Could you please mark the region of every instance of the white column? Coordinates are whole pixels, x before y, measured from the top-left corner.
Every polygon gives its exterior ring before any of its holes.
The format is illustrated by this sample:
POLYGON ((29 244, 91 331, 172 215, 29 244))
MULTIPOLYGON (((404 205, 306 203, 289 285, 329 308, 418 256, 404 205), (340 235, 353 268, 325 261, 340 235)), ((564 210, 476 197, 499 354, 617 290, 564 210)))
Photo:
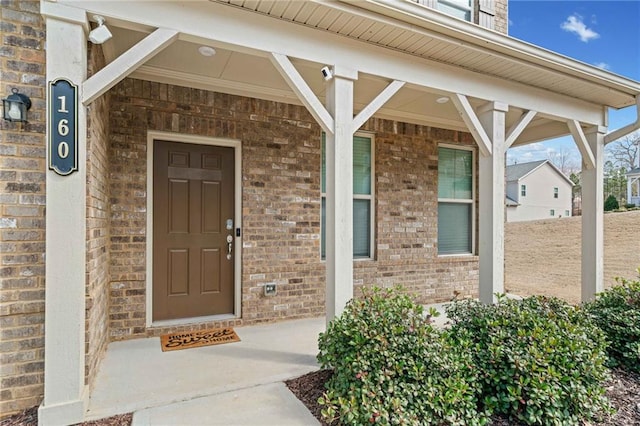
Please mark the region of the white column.
POLYGON ((606 127, 592 127, 584 133, 594 158, 595 167, 586 167, 583 161, 582 176, 582 268, 581 273, 582 280, 581 297, 583 301, 593 300, 595 294, 604 290, 603 271, 603 238, 604 234, 603 225, 604 206, 603 195, 604 137, 606 133, 606 127))
POLYGON ((505 202, 505 114, 508 110, 508 105, 493 101, 480 111, 478 117, 487 135, 492 142, 491 155, 481 154, 479 160, 479 243, 478 247, 479 259, 479 294, 481 302, 489 304, 495 302, 495 293, 504 293, 504 238, 505 202))
POLYGON ((327 84, 326 99, 326 108, 334 119, 334 134, 326 134, 326 267, 326 319, 328 323, 342 312, 347 303, 353 296, 353 134, 352 130, 353 120, 353 92, 354 82, 357 78, 357 71, 335 66, 333 79, 327 84))
MULTIPOLYGON (((81 422, 84 416, 85 296, 86 162, 86 111, 80 102, 82 84, 86 78, 87 43, 85 34, 86 18, 83 13, 65 16, 59 20, 49 16, 46 20, 46 62, 47 82, 60 78, 66 78, 78 86, 78 171, 66 176, 60 176, 51 170, 46 170, 46 246, 44 400, 39 409, 39 425, 57 425, 81 422)), ((56 11, 64 11, 65 6, 55 5, 56 11)))

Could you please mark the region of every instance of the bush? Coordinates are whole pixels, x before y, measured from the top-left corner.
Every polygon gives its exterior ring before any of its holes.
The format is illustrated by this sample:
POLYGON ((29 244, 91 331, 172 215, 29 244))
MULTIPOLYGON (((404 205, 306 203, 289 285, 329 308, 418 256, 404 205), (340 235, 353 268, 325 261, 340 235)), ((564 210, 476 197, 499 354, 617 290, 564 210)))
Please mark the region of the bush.
POLYGON ((585 304, 584 308, 591 315, 595 322, 604 332, 609 342, 608 352, 610 366, 616 366, 621 365, 633 371, 640 372, 640 281, 635 281, 618 278, 618 285, 597 295, 595 301, 585 304))
POLYGON ((334 374, 326 385, 327 391, 319 400, 324 418, 331 420, 339 417, 340 424, 361 425, 370 423, 423 425, 432 424, 487 424, 487 416, 478 410, 479 383, 477 372, 473 365, 469 338, 463 333, 456 335, 435 330, 424 316, 422 307, 413 303, 410 298, 394 290, 373 289, 365 292, 361 299, 350 301, 342 315, 331 322, 326 331, 320 335, 318 360, 323 368, 334 368, 334 374))
POLYGON ((629 210, 631 209, 635 209, 637 205, 628 203, 624 205, 625 209, 629 210))
POLYGON ((578 424, 581 420, 595 417, 601 409, 608 411, 609 406, 601 384, 608 376, 608 371, 604 364, 606 360, 606 342, 602 331, 593 323, 585 312, 574 308, 559 300, 540 297, 531 297, 520 301, 501 298, 496 305, 485 305, 475 301, 467 301, 454 304, 446 310, 453 323, 451 333, 462 333, 473 338, 473 353, 477 367, 481 372, 485 409, 492 413, 499 413, 528 424, 578 424))
POLYGON ((614 210, 619 209, 619 204, 617 200, 614 195, 610 194, 607 198, 604 203, 604 211, 610 211, 614 210))

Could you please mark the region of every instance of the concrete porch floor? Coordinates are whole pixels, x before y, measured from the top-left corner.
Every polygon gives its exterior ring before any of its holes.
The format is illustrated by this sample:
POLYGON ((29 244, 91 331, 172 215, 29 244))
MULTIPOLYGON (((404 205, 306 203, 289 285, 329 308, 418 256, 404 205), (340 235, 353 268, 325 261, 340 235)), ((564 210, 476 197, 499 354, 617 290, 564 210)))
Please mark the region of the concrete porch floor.
POLYGON ((314 418, 281 382, 318 369, 316 360, 318 334, 325 330, 325 318, 315 318, 282 322, 267 325, 235 327, 241 342, 166 352, 162 352, 159 338, 146 338, 111 343, 99 369, 94 388, 91 393, 86 414, 86 420, 101 418, 134 411, 134 424, 224 424, 228 425, 275 424, 317 424, 314 418))
MULTIPOLYGON (((317 370, 318 334, 325 330, 325 318, 312 318, 255 326, 235 327, 241 342, 166 352, 162 352, 159 338, 145 338, 111 343, 101 364, 89 400, 85 420, 91 420, 134 411, 133 425, 314 425, 319 423, 286 387, 283 381, 317 370)), ((434 306, 442 314, 433 321, 436 326, 442 326, 447 320, 444 310, 445 304, 425 305, 425 311, 434 306)))

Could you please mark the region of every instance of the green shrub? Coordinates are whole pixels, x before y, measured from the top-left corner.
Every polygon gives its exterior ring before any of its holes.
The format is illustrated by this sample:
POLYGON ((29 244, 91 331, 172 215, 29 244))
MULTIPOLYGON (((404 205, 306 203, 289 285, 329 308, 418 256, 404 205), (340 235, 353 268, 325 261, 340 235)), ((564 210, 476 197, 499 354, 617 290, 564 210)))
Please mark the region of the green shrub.
POLYGON ((619 204, 616 198, 613 194, 610 194, 606 199, 604 203, 604 211, 610 211, 614 210, 619 209, 619 204))
POLYGON ((474 347, 472 352, 481 375, 484 408, 491 413, 499 413, 528 424, 578 424, 581 420, 595 417, 602 410, 608 410, 609 406, 601 383, 608 377, 608 371, 604 364, 606 360, 606 342, 602 331, 593 323, 585 312, 574 308, 559 300, 540 297, 532 297, 522 300, 509 300, 502 297, 496 305, 485 305, 475 301, 466 301, 453 304, 446 310, 452 322, 451 333, 463 333, 473 338, 474 347))
POLYGON ((633 204, 628 203, 624 205, 625 209, 630 210, 628 209, 633 209, 637 206, 634 204, 633 204))
POLYGON ((326 385, 327 391, 318 401, 323 406, 322 415, 330 420, 338 417, 341 425, 361 425, 370 423, 419 425, 438 424, 487 424, 487 416, 477 410, 480 385, 477 372, 473 365, 469 338, 463 333, 456 335, 441 332, 433 328, 425 317, 422 307, 413 303, 410 298, 395 290, 374 289, 364 292, 363 298, 351 300, 342 315, 331 322, 326 332, 320 335, 318 360, 323 368, 334 368, 334 374, 326 385))
POLYGON ((640 281, 635 281, 618 278, 618 285, 597 295, 595 301, 585 304, 585 309, 592 317, 596 323, 604 332, 609 342, 608 352, 610 366, 621 365, 633 371, 640 372, 640 281))

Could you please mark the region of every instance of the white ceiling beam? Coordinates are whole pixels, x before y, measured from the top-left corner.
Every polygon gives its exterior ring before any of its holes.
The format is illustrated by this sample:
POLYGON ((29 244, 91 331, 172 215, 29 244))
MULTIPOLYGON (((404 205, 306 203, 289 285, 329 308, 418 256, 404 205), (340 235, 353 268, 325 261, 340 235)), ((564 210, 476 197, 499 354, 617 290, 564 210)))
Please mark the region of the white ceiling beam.
POLYGON ((542 122, 539 124, 535 119, 521 134, 512 145, 511 147, 521 146, 529 144, 566 136, 570 134, 570 133, 565 121, 560 121, 542 122))
POLYGON ((281 20, 214 2, 128 2, 125 8, 119 2, 84 0, 58 0, 65 5, 86 9, 88 13, 97 13, 112 19, 119 19, 157 27, 173 28, 181 32, 181 39, 210 40, 212 46, 269 58, 276 45, 282 55, 322 64, 332 64, 357 65, 358 71, 392 80, 398 80, 443 92, 458 93, 484 100, 499 100, 514 107, 546 113, 562 121, 574 119, 584 123, 603 125, 602 106, 519 83, 441 63, 317 29, 281 20))
POLYGON ((163 28, 159 28, 139 42, 84 82, 82 88, 82 101, 86 106, 107 91, 134 71, 152 57, 169 45, 178 38, 179 33, 175 30, 163 28))
POLYGON ((325 132, 332 134, 334 133, 334 119, 326 109, 294 66, 286 55, 272 52, 270 58, 272 63, 299 98, 325 132))
MULTIPOLYGON (((272 101, 299 105, 303 105, 297 95, 289 90, 278 89, 266 87, 255 84, 245 83, 198 75, 146 65, 142 65, 129 76, 133 78, 167 84, 184 85, 184 81, 189 81, 190 87, 247 97, 256 97, 272 101)), ((467 132, 467 127, 457 119, 450 119, 383 107, 376 112, 377 117, 385 119, 467 132)), ((361 111, 366 105, 362 103, 354 102, 354 111, 361 111)), ((564 132, 568 132, 566 125, 562 123, 564 132)), ((318 98, 323 102, 323 97, 318 98)))
POLYGON ((580 152, 582 157, 582 161, 586 169, 590 170, 595 168, 596 161, 594 155, 581 126, 580 123, 574 120, 569 120, 567 124, 575 142, 580 152))
POLYGON ((86 12, 82 10, 55 3, 48 1, 40 1, 40 12, 42 16, 53 19, 65 22, 77 24, 83 27, 84 32, 88 34, 91 29, 88 21, 86 12))
POLYGON ((363 109, 360 112, 353 120, 353 124, 352 133, 354 133, 372 116, 394 95, 406 84, 402 81, 394 80, 363 109))
POLYGON ((492 152, 492 143, 473 108, 469 102, 466 96, 460 94, 456 94, 450 97, 452 101, 475 140, 478 145, 481 152, 484 156, 490 156, 492 152))
POLYGON ((511 147, 515 141, 522 133, 535 116, 536 116, 537 112, 535 111, 527 111, 509 128, 506 135, 505 144, 505 150, 511 147))

